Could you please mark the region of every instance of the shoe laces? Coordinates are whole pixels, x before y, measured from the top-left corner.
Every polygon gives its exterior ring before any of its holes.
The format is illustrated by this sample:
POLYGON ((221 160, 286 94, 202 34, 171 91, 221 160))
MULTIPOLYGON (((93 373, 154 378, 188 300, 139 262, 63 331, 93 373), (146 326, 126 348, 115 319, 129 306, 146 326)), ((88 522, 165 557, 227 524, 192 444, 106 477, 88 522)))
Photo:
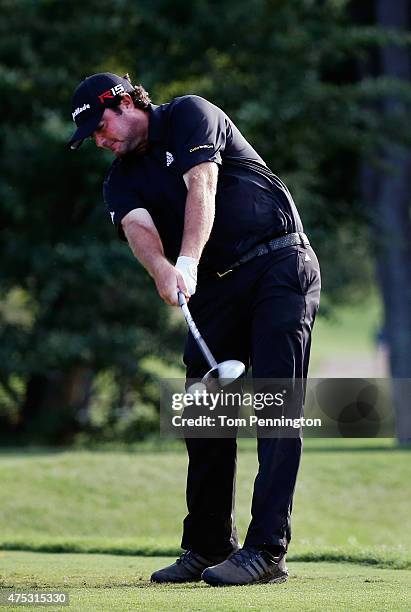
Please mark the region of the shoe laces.
POLYGON ((230 557, 230 561, 234 563, 238 567, 241 565, 247 565, 255 559, 260 556, 260 552, 258 549, 250 548, 242 548, 236 552, 230 557))
POLYGON ((182 564, 185 565, 191 558, 196 557, 194 552, 193 551, 189 550, 185 552, 176 560, 177 565, 178 564, 182 564))

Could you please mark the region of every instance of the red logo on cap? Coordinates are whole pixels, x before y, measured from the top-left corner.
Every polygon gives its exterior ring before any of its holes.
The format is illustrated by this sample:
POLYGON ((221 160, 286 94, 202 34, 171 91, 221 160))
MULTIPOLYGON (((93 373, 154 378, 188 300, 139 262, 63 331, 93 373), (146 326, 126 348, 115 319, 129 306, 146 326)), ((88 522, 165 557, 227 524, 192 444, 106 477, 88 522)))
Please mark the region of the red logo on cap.
POLYGON ((113 95, 111 90, 107 90, 107 91, 103 93, 98 96, 101 103, 103 104, 105 99, 111 99, 115 97, 114 95, 113 95))
POLYGON ((98 97, 101 103, 104 104, 104 100, 107 99, 111 99, 115 98, 116 95, 125 93, 125 90, 122 84, 117 84, 117 85, 99 95, 98 97))

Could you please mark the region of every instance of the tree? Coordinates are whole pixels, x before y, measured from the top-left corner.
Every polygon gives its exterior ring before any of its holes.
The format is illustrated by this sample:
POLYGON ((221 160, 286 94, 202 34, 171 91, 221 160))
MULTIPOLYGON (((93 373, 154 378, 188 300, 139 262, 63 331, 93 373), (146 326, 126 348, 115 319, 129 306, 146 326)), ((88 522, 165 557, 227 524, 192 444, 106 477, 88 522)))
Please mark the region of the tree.
MULTIPOLYGON (((385 135, 374 150, 373 159, 368 158, 363 171, 363 187, 372 215, 372 241, 375 257, 377 276, 383 298, 385 319, 384 328, 388 345, 394 404, 396 412, 397 435, 401 443, 411 442, 411 415, 408 380, 411 376, 411 226, 410 213, 411 191, 411 143, 409 130, 403 128, 410 121, 410 103, 409 84, 411 77, 411 62, 409 45, 404 44, 404 36, 381 47, 377 58, 377 78, 387 84, 386 93, 378 103, 378 110, 385 127, 385 135)), ((410 20, 410 6, 408 0, 399 0, 393 3, 375 0, 375 20, 383 30, 407 34, 410 20)))
POLYGON ((13 416, 14 430, 49 441, 68 441, 80 425, 78 415, 87 406, 93 375, 106 369, 113 371, 118 382, 117 402, 131 386, 144 398, 144 375, 138 365, 144 357, 155 353, 171 360, 182 339, 169 319, 169 310, 157 297, 151 280, 136 262, 126 246, 119 242, 106 216, 101 195, 101 184, 108 161, 85 147, 76 156, 64 145, 73 128, 68 121, 71 93, 82 74, 95 72, 100 62, 110 61, 113 45, 102 55, 107 38, 116 39, 124 24, 122 17, 112 17, 112 3, 90 3, 86 10, 82 3, 70 2, 73 12, 68 15, 66 2, 2 2, 9 10, 1 25, 0 53, 1 57, 0 83, 5 120, 1 127, 2 175, 0 182, 1 209, 2 309, 0 325, 2 335, 0 373, 3 402, 13 416), (85 38, 90 42, 86 52, 82 43, 85 38))

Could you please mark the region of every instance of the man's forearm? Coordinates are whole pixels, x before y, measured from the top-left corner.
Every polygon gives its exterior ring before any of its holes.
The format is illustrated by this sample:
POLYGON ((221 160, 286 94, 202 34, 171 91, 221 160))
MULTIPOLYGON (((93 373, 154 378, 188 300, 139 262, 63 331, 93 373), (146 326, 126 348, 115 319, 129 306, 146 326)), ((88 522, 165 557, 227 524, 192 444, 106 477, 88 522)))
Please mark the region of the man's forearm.
POLYGON ((162 243, 159 237, 150 229, 133 220, 124 225, 124 230, 127 240, 132 251, 135 256, 153 278, 156 276, 159 267, 169 262, 165 257, 162 243))
POLYGON ((184 230, 180 254, 186 256, 191 257, 199 261, 204 247, 210 236, 214 220, 215 212, 215 195, 218 169, 215 164, 209 163, 198 165, 189 172, 189 177, 187 181, 188 189, 185 212, 184 230))
POLYGON ((157 290, 161 298, 169 305, 178 306, 177 291, 179 290, 183 291, 188 299, 190 294, 187 289, 184 278, 178 269, 171 264, 165 256, 162 242, 159 234, 151 216, 146 209, 140 208, 131 211, 122 219, 122 227, 130 247, 134 255, 149 273, 155 282, 157 290))

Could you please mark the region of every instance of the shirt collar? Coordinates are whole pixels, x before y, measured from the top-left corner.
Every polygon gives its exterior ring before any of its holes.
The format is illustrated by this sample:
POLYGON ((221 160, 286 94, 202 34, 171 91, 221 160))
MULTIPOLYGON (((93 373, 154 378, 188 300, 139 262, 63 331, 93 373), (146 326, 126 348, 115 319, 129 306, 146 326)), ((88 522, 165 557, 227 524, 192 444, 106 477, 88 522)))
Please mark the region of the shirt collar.
POLYGON ((165 109, 169 104, 158 105, 150 104, 149 113, 149 124, 148 137, 149 143, 161 141, 163 136, 165 132, 165 125, 166 121, 165 113, 165 109))

